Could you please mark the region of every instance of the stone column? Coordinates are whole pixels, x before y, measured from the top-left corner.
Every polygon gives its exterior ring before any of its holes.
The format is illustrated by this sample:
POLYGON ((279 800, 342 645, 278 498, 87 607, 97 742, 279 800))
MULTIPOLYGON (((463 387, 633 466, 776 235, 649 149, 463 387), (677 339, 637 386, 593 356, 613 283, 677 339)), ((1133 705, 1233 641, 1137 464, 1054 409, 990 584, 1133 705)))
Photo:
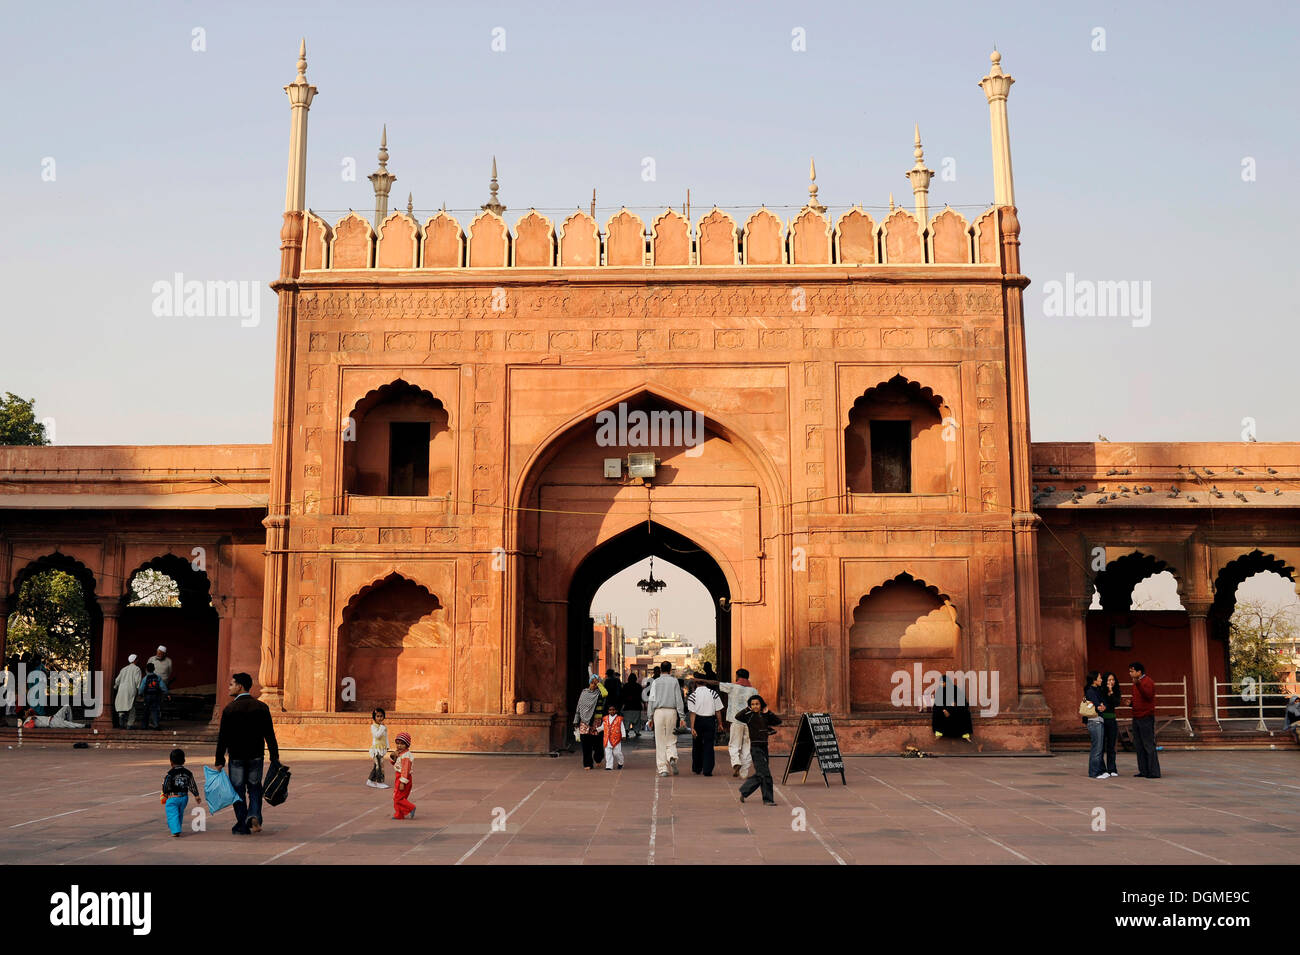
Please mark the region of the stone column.
POLYGON ((1038 576, 1037 527, 1041 520, 1036 514, 1026 511, 1015 511, 1012 518, 1018 634, 1018 675, 1019 709, 1023 712, 1048 713, 1048 708, 1043 690, 1044 674, 1041 652, 1041 606, 1038 576))
POLYGON ((118 619, 122 602, 116 597, 97 597, 102 616, 102 629, 100 655, 98 668, 103 674, 103 685, 106 698, 101 712, 92 722, 93 727, 101 730, 112 729, 114 698, 112 684, 115 676, 118 642, 118 619))
POLYGON ((217 669, 216 670, 216 696, 211 720, 213 724, 217 723, 226 702, 225 690, 230 672, 230 655, 232 642, 233 620, 230 615, 235 602, 232 598, 224 596, 213 596, 213 605, 217 612, 219 620, 217 669))
POLYGON ((10 594, 9 590, 12 571, 12 545, 7 541, 0 539, 0 668, 2 668, 7 655, 7 624, 8 616, 12 610, 9 597, 16 603, 17 594, 10 594))
POLYGON ((1208 617, 1212 602, 1207 600, 1196 600, 1184 598, 1184 604, 1189 616, 1192 671, 1192 678, 1188 688, 1190 712, 1194 730, 1199 734, 1204 729, 1217 729, 1214 719, 1214 690, 1210 669, 1208 649, 1208 617))
MULTIPOLYGON (((281 709, 283 704, 282 671, 285 626, 284 611, 288 572, 288 517, 276 515, 268 517, 262 522, 267 529, 263 610, 263 626, 259 675, 260 699, 274 710, 281 709)), ((220 685, 217 696, 220 700, 220 685)))
POLYGON ((5 596, 0 595, 0 670, 3 670, 4 664, 7 657, 7 622, 11 609, 8 600, 5 596))

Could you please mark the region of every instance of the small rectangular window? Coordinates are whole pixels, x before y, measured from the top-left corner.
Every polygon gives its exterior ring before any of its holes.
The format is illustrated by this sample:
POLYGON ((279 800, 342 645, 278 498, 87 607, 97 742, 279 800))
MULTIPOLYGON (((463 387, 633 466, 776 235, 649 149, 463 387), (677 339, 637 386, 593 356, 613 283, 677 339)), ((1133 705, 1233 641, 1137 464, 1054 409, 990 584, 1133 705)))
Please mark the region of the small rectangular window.
POLYGON ((429 422, 389 422, 389 480, 388 495, 393 496, 427 496, 429 485, 429 460, 430 426, 429 422))
POLYGON ((911 420, 871 420, 870 425, 871 486, 872 493, 911 493, 911 420))

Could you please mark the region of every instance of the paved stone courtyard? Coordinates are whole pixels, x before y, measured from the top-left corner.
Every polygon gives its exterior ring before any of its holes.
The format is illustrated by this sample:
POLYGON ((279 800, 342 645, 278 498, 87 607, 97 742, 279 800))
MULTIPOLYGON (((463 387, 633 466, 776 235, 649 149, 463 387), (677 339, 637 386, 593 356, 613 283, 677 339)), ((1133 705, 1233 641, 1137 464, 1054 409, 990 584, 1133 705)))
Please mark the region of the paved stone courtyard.
MULTIPOLYGON (((846 788, 836 778, 828 790, 814 771, 806 783, 779 784, 785 758, 773 759, 779 807, 765 807, 755 798, 742 806, 721 748, 719 776, 692 777, 687 743, 682 775, 661 779, 654 774, 653 745, 645 739, 631 745, 625 771, 583 771, 577 754, 555 758, 416 755, 416 819, 393 821, 390 792, 366 788, 366 756, 292 751, 283 756, 294 772, 289 802, 268 810, 262 834, 236 838, 230 808, 208 819, 208 831, 171 838, 157 797, 168 750, 77 750, 58 744, 0 751, 0 864, 270 864, 395 863, 475 864, 582 863, 665 864, 718 863, 1227 864, 1290 863, 1300 857, 1300 784, 1294 752, 1178 752, 1163 754, 1164 779, 1132 779, 1133 759, 1121 760, 1121 778, 1095 781, 1086 777, 1086 753, 1047 757, 849 758, 846 788), (1094 831, 1102 810, 1106 831, 1094 831)), ((189 765, 201 782, 206 752, 191 752, 189 765)))

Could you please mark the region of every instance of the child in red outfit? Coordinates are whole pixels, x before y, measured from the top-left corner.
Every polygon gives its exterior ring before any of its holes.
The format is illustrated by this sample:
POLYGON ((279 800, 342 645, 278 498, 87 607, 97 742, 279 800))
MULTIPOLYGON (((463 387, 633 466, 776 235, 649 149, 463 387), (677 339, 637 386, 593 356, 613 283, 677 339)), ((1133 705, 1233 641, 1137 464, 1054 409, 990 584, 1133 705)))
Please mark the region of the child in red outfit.
POLYGON ((413 786, 413 758, 410 752, 411 739, 408 733, 400 733, 395 738, 396 754, 390 756, 397 776, 393 789, 394 819, 413 818, 416 807, 408 798, 413 786))
POLYGON ((622 741, 625 735, 623 718, 620 714, 616 704, 610 703, 608 707, 608 711, 603 721, 603 730, 605 742, 605 767, 606 771, 614 769, 616 759, 618 771, 622 769, 624 764, 622 746, 622 741))

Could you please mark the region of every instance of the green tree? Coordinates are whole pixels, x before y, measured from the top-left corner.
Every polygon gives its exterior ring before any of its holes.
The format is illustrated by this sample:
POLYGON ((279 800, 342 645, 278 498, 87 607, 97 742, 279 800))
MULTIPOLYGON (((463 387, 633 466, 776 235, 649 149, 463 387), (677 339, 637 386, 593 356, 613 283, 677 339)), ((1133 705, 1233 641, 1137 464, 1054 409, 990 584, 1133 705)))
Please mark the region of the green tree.
POLYGON ((711 643, 702 647, 698 652, 697 656, 701 666, 708 661, 716 670, 718 664, 717 655, 717 648, 715 643, 711 643))
POLYGON ((34 408, 34 399, 26 400, 10 392, 6 392, 5 397, 0 400, 0 446, 35 445, 49 445, 49 441, 43 424, 36 420, 34 408))
POLYGON ((1241 681, 1247 676, 1264 683, 1278 682, 1289 669, 1288 661, 1300 632, 1295 619, 1293 607, 1277 607, 1255 602, 1239 601, 1230 622, 1229 649, 1230 676, 1234 692, 1241 692, 1241 681))
POLYGON ((26 580, 19 591, 15 608, 10 617, 8 631, 9 652, 24 655, 40 654, 50 670, 89 670, 90 644, 90 620, 81 586, 74 577, 60 570, 49 570, 35 574, 26 580))

